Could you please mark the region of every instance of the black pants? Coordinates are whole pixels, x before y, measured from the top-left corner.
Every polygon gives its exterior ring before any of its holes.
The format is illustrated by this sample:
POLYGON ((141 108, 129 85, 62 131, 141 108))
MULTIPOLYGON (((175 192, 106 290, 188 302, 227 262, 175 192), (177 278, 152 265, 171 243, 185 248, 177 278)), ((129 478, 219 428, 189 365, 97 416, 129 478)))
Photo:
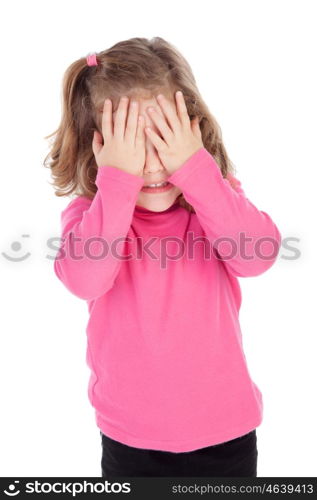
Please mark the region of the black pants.
POLYGON ((178 453, 148 449, 135 448, 116 441, 100 432, 102 444, 102 450, 101 469, 103 478, 111 478, 123 476, 132 477, 149 477, 153 476, 174 477, 257 477, 257 459, 258 455, 256 429, 242 436, 226 442, 192 451, 178 453))

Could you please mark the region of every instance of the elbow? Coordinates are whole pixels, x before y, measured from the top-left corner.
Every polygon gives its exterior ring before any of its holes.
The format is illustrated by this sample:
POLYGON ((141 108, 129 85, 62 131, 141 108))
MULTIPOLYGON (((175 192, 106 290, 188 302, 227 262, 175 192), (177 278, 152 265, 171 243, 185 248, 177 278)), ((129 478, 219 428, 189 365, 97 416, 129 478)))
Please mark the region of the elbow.
POLYGON ((114 281, 113 279, 105 279, 101 283, 99 273, 84 273, 82 268, 80 272, 76 269, 71 270, 61 263, 63 262, 55 259, 54 264, 54 271, 57 277, 70 292, 77 297, 84 300, 89 301, 97 299, 106 293, 112 288, 114 281))
POLYGON ((252 263, 229 266, 230 268, 230 272, 234 275, 238 277, 255 277, 260 275, 264 273, 270 269, 273 265, 276 259, 271 259, 264 261, 264 260, 252 262, 252 263))
POLYGON ((262 261, 250 262, 246 264, 245 262, 235 262, 223 261, 226 268, 230 274, 236 277, 255 277, 260 275, 267 271, 274 263, 276 259, 268 261, 262 261))
POLYGON ((257 240, 256 243, 248 247, 249 253, 240 254, 237 258, 233 258, 228 260, 222 259, 223 262, 228 271, 233 275, 237 277, 253 277, 258 276, 269 270, 277 260, 281 245, 282 237, 277 227, 273 224, 273 230, 269 237, 263 237, 257 240))

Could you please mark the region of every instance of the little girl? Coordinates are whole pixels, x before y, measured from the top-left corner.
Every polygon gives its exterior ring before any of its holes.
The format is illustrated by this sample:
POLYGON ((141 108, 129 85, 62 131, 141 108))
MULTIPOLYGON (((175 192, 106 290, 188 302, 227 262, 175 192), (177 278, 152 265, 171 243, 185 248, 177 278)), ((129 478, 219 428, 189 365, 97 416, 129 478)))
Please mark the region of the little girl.
POLYGON ((268 214, 258 209, 246 196, 236 177, 222 141, 220 128, 201 97, 189 65, 175 47, 160 37, 151 38, 133 38, 116 44, 107 50, 81 58, 70 65, 63 79, 63 116, 50 151, 50 164, 57 196, 76 195, 61 213, 61 244, 54 262, 55 274, 69 291, 87 302, 90 316, 87 327, 87 363, 91 370, 88 394, 94 408, 102 444, 101 477, 139 476, 257 476, 257 428, 262 423, 263 407, 261 392, 250 376, 244 352, 239 320, 241 293, 238 277, 257 276, 269 269, 276 260, 282 235, 268 214))

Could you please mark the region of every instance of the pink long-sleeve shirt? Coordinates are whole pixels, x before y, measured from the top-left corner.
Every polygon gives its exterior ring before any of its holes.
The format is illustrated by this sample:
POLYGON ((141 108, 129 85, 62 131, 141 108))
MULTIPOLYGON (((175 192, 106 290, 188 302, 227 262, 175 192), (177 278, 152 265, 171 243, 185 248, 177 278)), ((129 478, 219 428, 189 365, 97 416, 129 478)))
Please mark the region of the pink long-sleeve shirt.
POLYGON ((263 416, 262 394, 251 378, 243 349, 239 318, 241 292, 238 277, 256 276, 268 270, 276 260, 281 242, 281 234, 268 214, 260 210, 246 197, 239 180, 232 176, 232 183, 224 179, 214 158, 205 148, 201 148, 167 179, 179 188, 197 213, 190 213, 176 201, 168 210, 154 212, 135 204, 144 179, 109 165, 99 167, 96 179, 97 191, 93 200, 80 196, 71 201, 61 215, 62 242, 54 263, 54 272, 71 293, 87 301, 90 316, 87 327, 87 363, 91 370, 88 391, 89 400, 95 410, 96 424, 102 432, 115 440, 134 447, 176 452, 186 452, 234 439, 260 426, 263 416))

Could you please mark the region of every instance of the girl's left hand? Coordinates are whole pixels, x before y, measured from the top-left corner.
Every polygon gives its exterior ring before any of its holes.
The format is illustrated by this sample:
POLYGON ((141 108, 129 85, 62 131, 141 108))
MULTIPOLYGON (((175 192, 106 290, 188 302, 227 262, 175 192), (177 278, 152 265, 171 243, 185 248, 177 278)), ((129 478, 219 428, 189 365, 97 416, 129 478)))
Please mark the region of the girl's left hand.
POLYGON ((186 104, 182 93, 179 91, 175 94, 176 102, 177 114, 169 101, 162 95, 157 96, 157 100, 163 113, 163 117, 155 110, 151 112, 149 107, 147 111, 163 137, 161 138, 156 134, 152 128, 146 127, 144 131, 157 150, 159 156, 162 163, 170 175, 180 168, 194 153, 204 146, 197 116, 191 121, 188 114, 186 104), (170 126, 164 118, 168 119, 170 126))

